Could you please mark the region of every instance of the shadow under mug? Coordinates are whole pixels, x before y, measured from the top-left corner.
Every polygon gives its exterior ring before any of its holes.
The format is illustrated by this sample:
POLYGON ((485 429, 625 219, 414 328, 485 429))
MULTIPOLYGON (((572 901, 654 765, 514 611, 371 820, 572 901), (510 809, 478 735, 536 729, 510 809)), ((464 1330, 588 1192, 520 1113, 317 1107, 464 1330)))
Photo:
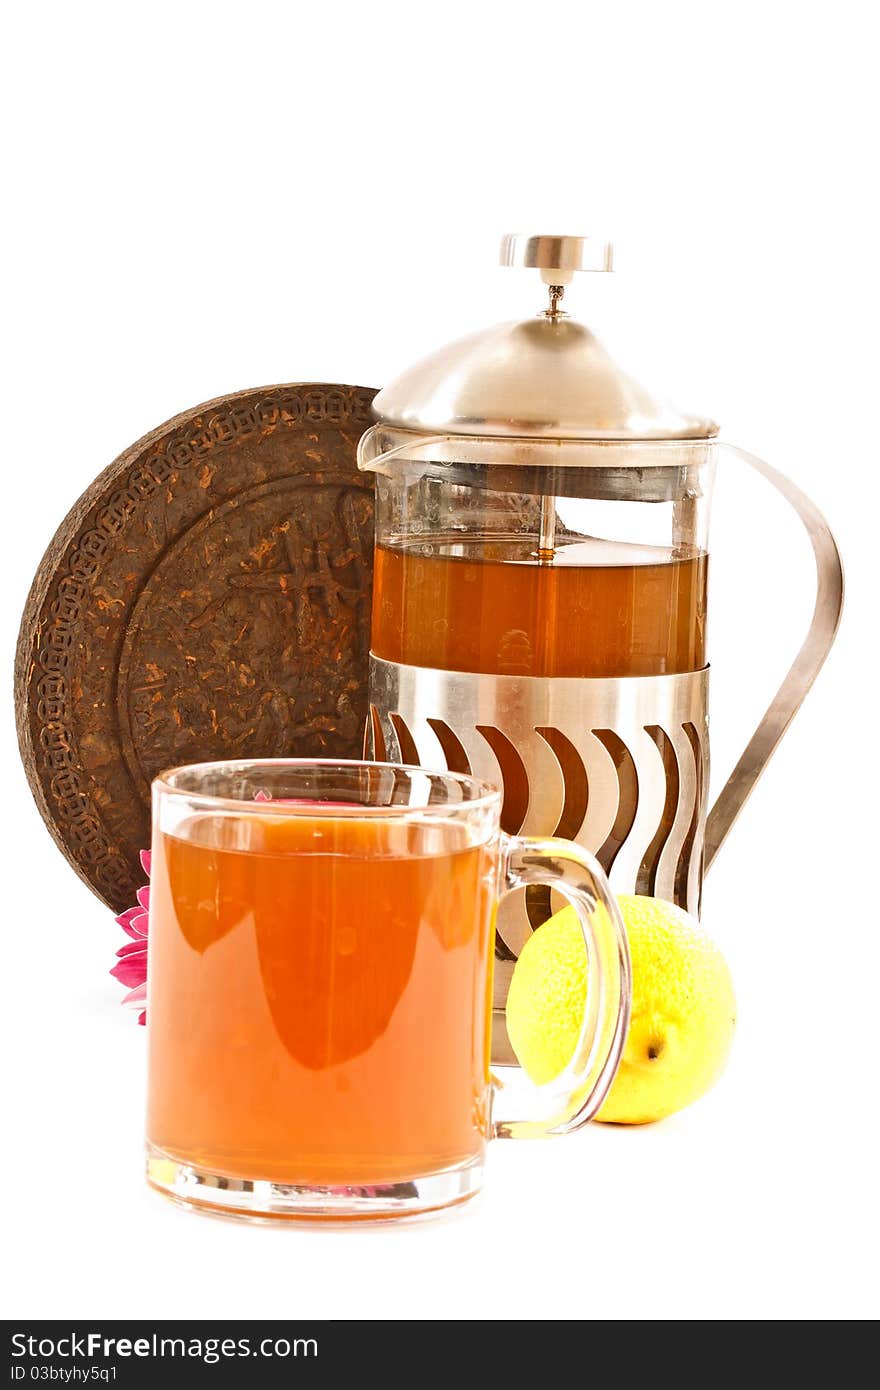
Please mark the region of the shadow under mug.
POLYGON ((571 1132, 596 1114, 616 1072, 629 1021, 630 975, 625 932, 605 875, 591 855, 570 841, 507 836, 499 830, 500 792, 471 777, 377 763, 277 760, 201 764, 172 770, 154 781, 148 989, 149 1077, 146 1172, 152 1186, 188 1204, 251 1218, 388 1218, 435 1210, 464 1201, 479 1191, 488 1139, 571 1132), (578 914, 588 954, 587 1005, 577 1046, 566 1070, 550 1084, 534 1087, 516 1067, 490 1073, 494 917, 500 894, 532 884, 548 884, 568 897, 578 914))

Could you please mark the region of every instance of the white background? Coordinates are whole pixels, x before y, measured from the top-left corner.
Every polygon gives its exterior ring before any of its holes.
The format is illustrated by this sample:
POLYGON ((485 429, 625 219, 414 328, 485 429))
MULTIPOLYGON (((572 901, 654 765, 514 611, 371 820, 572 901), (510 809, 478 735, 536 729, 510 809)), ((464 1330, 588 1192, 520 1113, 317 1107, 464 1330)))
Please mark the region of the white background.
MULTIPOLYGON (((53 847, 31 800, 15 749, 11 704, 4 719, 3 1190, 7 1317, 153 1317, 838 1318, 876 1315, 878 1026, 877 747, 878 274, 876 49, 869 3, 596 3, 288 4, 98 3, 18 5, 7 27, 4 83, 3 644, 8 699, 14 638, 31 576, 55 527, 91 478, 133 440, 177 411, 233 389, 308 378, 378 385, 424 351, 477 326, 535 311, 541 292, 529 274, 496 268, 496 243, 503 230, 598 232, 617 241, 617 275, 579 279, 569 306, 628 348, 628 361, 798 480, 829 514, 847 563, 850 599, 837 648, 706 885, 704 921, 728 955, 739 993, 738 1036, 728 1072, 710 1097, 660 1126, 635 1130, 594 1127, 569 1140, 493 1146, 484 1198, 461 1213, 426 1225, 349 1231, 248 1228, 182 1213, 144 1190, 141 1153, 145 1042, 107 973, 122 934, 53 847)), ((711 638, 715 772, 725 772, 761 711, 810 614, 811 556, 786 510, 757 482, 742 499, 724 478, 714 514, 711 638)))

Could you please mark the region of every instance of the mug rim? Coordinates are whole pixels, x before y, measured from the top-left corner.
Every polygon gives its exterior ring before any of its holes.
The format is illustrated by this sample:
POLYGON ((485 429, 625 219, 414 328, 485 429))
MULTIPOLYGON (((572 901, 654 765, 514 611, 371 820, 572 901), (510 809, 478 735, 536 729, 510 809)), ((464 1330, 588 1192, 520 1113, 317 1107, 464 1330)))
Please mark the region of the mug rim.
POLYGON ((447 817, 452 813, 464 814, 485 809, 501 802, 502 790, 473 775, 403 763, 362 759, 320 758, 281 758, 221 759, 179 764, 160 772, 151 781, 151 793, 205 803, 212 807, 250 814, 266 814, 270 806, 272 815, 280 815, 354 819, 367 818, 401 818, 434 813, 447 817), (368 769, 387 769, 393 772, 445 779, 477 791, 471 798, 452 803, 391 805, 328 803, 309 803, 297 804, 283 800, 253 801, 175 786, 170 780, 183 773, 199 773, 220 769, 252 770, 261 767, 368 769))

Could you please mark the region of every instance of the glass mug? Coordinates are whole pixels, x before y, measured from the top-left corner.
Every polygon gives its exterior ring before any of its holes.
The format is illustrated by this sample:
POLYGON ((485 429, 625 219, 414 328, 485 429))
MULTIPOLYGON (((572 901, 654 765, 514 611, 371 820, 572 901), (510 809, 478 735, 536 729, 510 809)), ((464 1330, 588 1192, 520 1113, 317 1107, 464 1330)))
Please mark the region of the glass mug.
POLYGON ((499 830, 500 792, 469 776, 366 762, 274 760, 201 764, 175 769, 154 780, 148 983, 149 1081, 146 1172, 152 1186, 188 1204, 246 1217, 369 1218, 413 1215, 463 1202, 479 1190, 488 1138, 569 1132, 595 1115, 614 1077, 629 1020, 630 980, 626 940, 618 909, 601 869, 589 853, 569 841, 505 836, 499 830), (512 1067, 503 1081, 489 1073, 494 917, 499 894, 531 884, 548 884, 568 897, 577 911, 589 953, 587 1007, 572 1062, 556 1081, 538 1088, 512 1067))

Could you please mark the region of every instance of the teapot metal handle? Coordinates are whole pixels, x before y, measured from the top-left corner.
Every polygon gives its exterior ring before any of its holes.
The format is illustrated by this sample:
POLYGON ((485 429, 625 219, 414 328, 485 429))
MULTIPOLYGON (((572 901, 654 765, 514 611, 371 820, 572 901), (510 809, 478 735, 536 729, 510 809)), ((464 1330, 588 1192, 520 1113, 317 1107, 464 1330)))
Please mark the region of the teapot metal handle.
POLYGON ((809 536, 816 564, 817 586, 815 606, 807 635, 793 663, 707 817, 704 867, 707 871, 813 683, 834 641, 843 605, 844 577, 840 554, 834 537, 823 515, 810 499, 788 478, 757 457, 737 448, 733 450, 782 494, 797 513, 809 536))

